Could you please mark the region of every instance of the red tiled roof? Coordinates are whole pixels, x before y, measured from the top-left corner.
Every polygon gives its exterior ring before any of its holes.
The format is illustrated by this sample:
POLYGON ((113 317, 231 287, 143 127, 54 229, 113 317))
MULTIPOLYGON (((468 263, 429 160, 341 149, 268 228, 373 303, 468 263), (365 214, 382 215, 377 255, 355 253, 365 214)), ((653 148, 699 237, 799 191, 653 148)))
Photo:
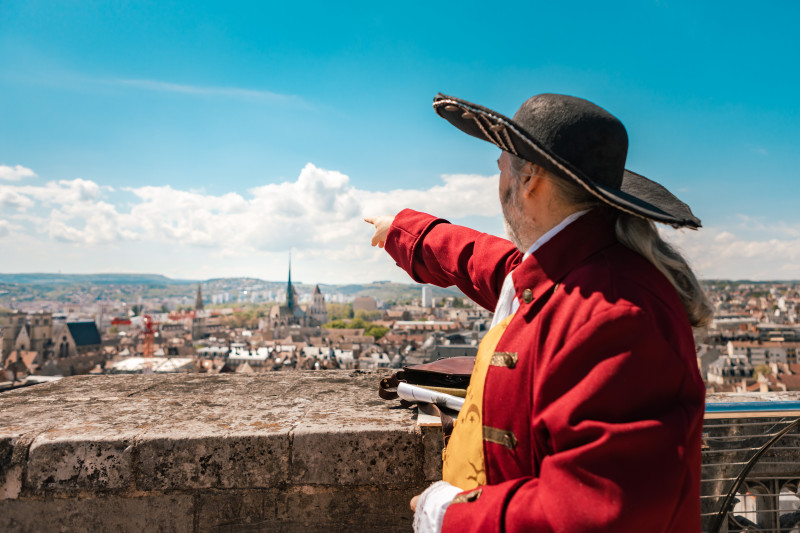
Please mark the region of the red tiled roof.
POLYGON ((36 357, 38 355, 36 351, 24 351, 15 350, 10 353, 5 362, 5 366, 7 367, 11 364, 19 360, 24 364, 26 369, 30 369, 31 365, 36 357))
POLYGON ((782 374, 778 376, 778 380, 785 385, 787 390, 792 391, 800 391, 800 375, 792 375, 782 374))

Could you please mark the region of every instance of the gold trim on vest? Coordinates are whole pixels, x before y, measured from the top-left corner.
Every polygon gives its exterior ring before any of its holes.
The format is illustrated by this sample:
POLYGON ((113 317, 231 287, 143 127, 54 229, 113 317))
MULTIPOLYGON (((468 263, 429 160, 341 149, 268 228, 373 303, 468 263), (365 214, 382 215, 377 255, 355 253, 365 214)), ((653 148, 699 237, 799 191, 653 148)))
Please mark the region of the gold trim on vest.
POLYGON ((467 503, 476 501, 480 496, 482 492, 482 489, 477 489, 466 493, 462 493, 455 496, 451 502, 451 504, 463 503, 467 503))
POLYGON ((518 442, 513 432, 487 426, 483 426, 483 439, 486 441, 498 444, 512 450, 517 446, 518 442))
POLYGON ((492 357, 491 362, 491 366, 499 366, 506 367, 512 369, 515 367, 518 360, 518 356, 516 352, 495 352, 492 357))

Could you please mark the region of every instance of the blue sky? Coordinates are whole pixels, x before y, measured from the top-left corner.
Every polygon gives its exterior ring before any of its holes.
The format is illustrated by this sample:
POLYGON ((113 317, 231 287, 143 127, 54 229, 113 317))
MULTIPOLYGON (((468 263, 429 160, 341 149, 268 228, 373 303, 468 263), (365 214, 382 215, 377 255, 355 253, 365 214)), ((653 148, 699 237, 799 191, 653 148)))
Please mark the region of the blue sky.
POLYGON ((296 276, 306 282, 350 282, 405 278, 381 252, 368 247, 369 231, 360 216, 414 206, 499 235, 503 231, 496 199, 496 148, 462 134, 437 117, 429 105, 437 92, 455 95, 511 115, 525 98, 541 92, 574 93, 602 105, 623 120, 631 137, 628 168, 660 181, 690 205, 706 226, 698 232, 665 232, 688 253, 702 277, 800 279, 800 195, 796 192, 800 163, 800 121, 797 24, 800 8, 795 3, 695 2, 509 2, 492 9, 483 3, 437 4, 208 2, 50 2, 3 0, 0 4, 0 245, 5 251, 0 271, 149 272, 192 278, 244 275, 282 280, 289 248, 294 251, 296 276))

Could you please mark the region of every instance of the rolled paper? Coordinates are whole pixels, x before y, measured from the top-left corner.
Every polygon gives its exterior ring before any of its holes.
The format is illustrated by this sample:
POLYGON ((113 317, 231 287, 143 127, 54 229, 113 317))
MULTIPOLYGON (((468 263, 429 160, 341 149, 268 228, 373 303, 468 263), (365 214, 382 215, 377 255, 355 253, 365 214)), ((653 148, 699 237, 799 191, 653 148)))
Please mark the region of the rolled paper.
POLYGON ((399 397, 407 401, 414 402, 424 402, 436 404, 438 406, 443 406, 452 410, 459 411, 465 400, 461 398, 447 394, 442 393, 421 387, 401 382, 397 388, 397 393, 399 397))

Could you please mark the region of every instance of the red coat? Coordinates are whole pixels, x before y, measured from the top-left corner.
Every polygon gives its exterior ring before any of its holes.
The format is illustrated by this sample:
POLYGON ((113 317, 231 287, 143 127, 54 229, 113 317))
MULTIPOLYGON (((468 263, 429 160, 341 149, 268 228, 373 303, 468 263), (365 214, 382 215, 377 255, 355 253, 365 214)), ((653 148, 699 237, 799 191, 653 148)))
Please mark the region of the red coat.
POLYGON ((445 513, 443 531, 674 532, 700 532, 700 449, 705 390, 697 368, 695 347, 688 318, 673 287, 648 261, 616 241, 611 220, 600 210, 592 211, 566 227, 521 264, 522 255, 509 241, 454 225, 422 213, 405 209, 395 217, 384 248, 416 281, 441 286, 457 285, 465 294, 487 309, 494 309, 506 274, 514 268, 514 284, 520 307, 497 346, 497 351, 517 353, 516 366, 491 366, 485 380, 483 425, 513 432, 516 443, 483 442, 488 483, 467 498, 465 492, 445 513))

